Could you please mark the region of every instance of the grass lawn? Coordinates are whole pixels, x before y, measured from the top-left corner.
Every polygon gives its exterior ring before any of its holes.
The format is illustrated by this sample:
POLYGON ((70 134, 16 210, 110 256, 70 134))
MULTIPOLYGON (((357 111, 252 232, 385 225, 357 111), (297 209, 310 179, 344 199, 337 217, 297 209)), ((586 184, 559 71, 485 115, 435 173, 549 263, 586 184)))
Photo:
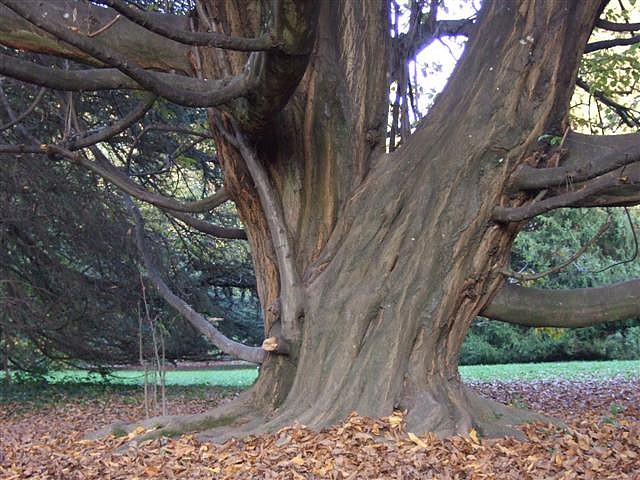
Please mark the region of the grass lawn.
MULTIPOLYGON (((628 378, 633 377, 640 377, 640 360, 622 361, 559 362, 551 363, 460 366, 461 375, 464 379, 479 381, 526 381, 558 378, 570 380, 605 379, 620 376, 628 378)), ((234 369, 187 370, 167 371, 167 385, 187 386, 192 385, 208 385, 241 388, 250 386, 258 376, 258 368, 236 368, 234 369)), ((143 385, 143 371, 116 371, 104 378, 97 374, 81 370, 67 370, 48 374, 47 379, 50 383, 81 382, 103 382, 122 385, 143 385)))
MULTIPOLYGON (((225 387, 237 387, 241 388, 250 386, 258 376, 258 368, 239 368, 235 369, 195 370, 172 370, 166 372, 166 384, 182 386, 199 385, 211 385, 225 387)), ((108 377, 103 377, 99 374, 81 370, 67 370, 63 371, 50 373, 46 377, 50 383, 69 382, 98 382, 105 381, 111 384, 130 385, 142 385, 144 381, 144 371, 126 370, 113 371, 108 377)), ((152 378, 150 374, 147 381, 152 382, 152 378)))
POLYGON ((459 371, 464 379, 482 381, 498 380, 503 381, 521 381, 544 380, 558 378, 569 380, 608 379, 619 376, 627 378, 640 377, 640 360, 619 360, 615 361, 589 361, 557 362, 526 364, 482 365, 462 366, 459 371))

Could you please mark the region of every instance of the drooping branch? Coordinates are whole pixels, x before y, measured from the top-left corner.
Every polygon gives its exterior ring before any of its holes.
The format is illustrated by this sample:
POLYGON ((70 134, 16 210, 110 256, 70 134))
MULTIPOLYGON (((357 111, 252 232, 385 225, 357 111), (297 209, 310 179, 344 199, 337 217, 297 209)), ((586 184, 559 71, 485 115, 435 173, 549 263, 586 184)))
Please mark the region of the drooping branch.
POLYGON ((606 231, 611 226, 611 222, 607 220, 601 227, 595 235, 577 251, 567 259, 551 269, 535 274, 528 274, 510 271, 509 269, 502 272, 506 276, 520 280, 527 281, 536 280, 560 271, 562 270, 582 256, 590 246, 594 244, 606 231))
POLYGON ((150 253, 145 245, 144 234, 144 224, 141 214, 131 199, 125 195, 126 206, 135 221, 136 243, 148 277, 163 298, 184 317, 201 333, 205 336, 218 348, 222 351, 243 360, 255 363, 262 363, 266 357, 266 352, 260 348, 248 346, 228 338, 213 325, 202 315, 197 312, 187 303, 175 294, 164 281, 157 268, 150 253))
POLYGON ((41 88, 38 92, 32 103, 28 107, 27 109, 22 112, 10 121, 4 125, 0 125, 0 131, 3 131, 19 123, 31 113, 39 103, 43 97, 46 91, 46 88, 41 88))
POLYGON ((24 125, 21 125, 17 115, 14 111, 4 90, 0 82, 0 101, 5 109, 8 115, 10 120, 13 124, 17 124, 17 129, 21 134, 23 136, 34 143, 38 141, 27 129, 24 125))
POLYGON ((92 152, 96 158, 94 162, 79 152, 73 152, 60 146, 51 144, 33 145, 18 145, 0 145, 0 153, 9 153, 22 154, 31 153, 46 154, 55 158, 64 158, 88 169, 99 175, 106 180, 112 183, 124 192, 138 199, 163 209, 179 212, 202 213, 212 210, 229 199, 228 193, 224 189, 220 189, 214 194, 200 200, 189 202, 181 202, 169 197, 151 192, 141 187, 108 161, 98 149, 94 148, 92 152))
POLYGON ((133 110, 116 122, 109 126, 89 135, 69 141, 65 146, 72 151, 91 146, 110 138, 122 132, 135 123, 144 117, 147 112, 153 105, 157 97, 155 94, 145 93, 140 102, 133 110))
POLYGON ((247 38, 230 36, 217 32, 196 32, 172 28, 165 23, 158 22, 155 16, 121 0, 97 0, 102 4, 107 5, 135 23, 153 32, 175 41, 187 45, 204 46, 241 51, 260 51, 269 50, 276 47, 272 34, 266 34, 257 38, 247 38))
POLYGON ((167 210, 167 213, 198 231, 220 238, 229 239, 239 239, 246 240, 247 236, 245 230, 240 228, 232 228, 222 227, 197 218, 183 212, 176 212, 167 210))
POLYGON ((582 135, 571 132, 567 140, 568 158, 564 165, 553 168, 536 168, 525 165, 520 168, 512 178, 511 185, 512 190, 535 190, 590 180, 630 164, 640 161, 640 134, 623 135, 598 136, 597 142, 587 135, 582 135), (583 146, 575 152, 573 148, 578 141, 583 146), (621 145, 620 138, 624 138, 625 143, 621 145), (592 143, 593 149, 587 147, 592 143), (606 149, 602 149, 606 145, 610 146, 606 149))
MULTIPOLYGON (((94 91, 118 89, 137 90, 144 89, 139 84, 115 68, 71 70, 53 69, 1 53, 0 54, 0 74, 29 83, 58 90, 69 91, 94 91)), ((155 76, 168 78, 176 78, 176 75, 164 74, 156 71, 155 76)))
POLYGON ((107 158, 96 148, 91 150, 97 161, 90 161, 86 156, 72 153, 71 159, 61 147, 49 145, 48 149, 55 154, 59 152, 67 158, 80 164, 109 181, 128 194, 143 201, 164 209, 178 212, 197 213, 203 213, 214 209, 230 198, 224 189, 220 189, 215 193, 200 200, 189 202, 181 202, 169 197, 151 192, 141 187, 109 162, 107 158))
POLYGON ((640 316, 640 279, 629 281, 602 287, 562 290, 536 289, 507 284, 502 287, 490 303, 484 307, 480 314, 489 318, 515 324, 536 327, 547 327, 570 328, 591 326, 610 321, 618 321, 640 316))

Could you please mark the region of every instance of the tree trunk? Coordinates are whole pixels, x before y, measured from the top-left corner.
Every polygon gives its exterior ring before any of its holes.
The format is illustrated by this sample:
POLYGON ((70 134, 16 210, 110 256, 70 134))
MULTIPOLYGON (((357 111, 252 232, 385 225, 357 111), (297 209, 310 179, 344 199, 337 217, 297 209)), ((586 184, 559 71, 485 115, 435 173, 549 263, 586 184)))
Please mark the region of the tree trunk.
MULTIPOLYGON (((218 136, 229 191, 239 207, 254 255, 258 286, 266 316, 266 336, 277 330, 293 346, 287 355, 270 355, 251 394, 252 400, 263 406, 270 421, 259 428, 273 428, 295 421, 318 428, 343 419, 352 411, 374 416, 388 415, 394 409, 407 410, 408 427, 415 431, 433 431, 443 435, 465 433, 475 426, 488 434, 504 433, 504 425, 529 417, 509 414, 504 408, 472 396, 461 383, 457 368, 458 352, 471 321, 500 286, 518 224, 499 225, 490 221, 494 206, 526 203, 528 197, 509 198, 505 186, 516 167, 532 161, 538 138, 547 133, 562 134, 580 54, 600 8, 600 2, 525 2, 520 9, 499 2, 489 2, 455 75, 429 116, 401 148, 386 155, 384 142, 387 117, 387 2, 350 1, 321 3, 316 44, 304 77, 291 100, 269 127, 268 134, 251 133, 250 140, 269 175, 270 187, 283 206, 285 227, 292 245, 303 298, 295 329, 288 331, 279 322, 295 306, 285 303, 274 309, 281 294, 276 249, 256 190, 241 153, 220 134, 219 125, 211 126, 218 136)), ((208 8, 227 33, 250 35, 255 32, 240 23, 229 3, 223 10, 212 1, 208 8)), ((219 56, 213 61, 203 60, 205 76, 218 75, 219 56)), ((227 63, 236 73, 241 67, 243 54, 233 53, 227 63)))
MULTIPOLYGON (((531 417, 476 397, 461 384, 457 367, 459 349, 473 317, 489 303, 501 284, 519 222, 495 222, 497 206, 508 212, 536 201, 529 193, 510 194, 513 177, 525 166, 538 167, 545 147, 537 139, 563 134, 579 61, 603 2, 599 0, 485 1, 465 53, 447 87, 417 128, 394 152, 386 154, 385 135, 388 118, 389 58, 393 57, 387 2, 366 0, 279 0, 272 13, 260 2, 202 0, 198 2, 198 29, 249 38, 259 37, 263 25, 273 25, 272 39, 281 46, 259 54, 171 45, 190 59, 195 74, 208 82, 185 82, 184 90, 167 88, 164 78, 122 60, 116 48, 104 50, 99 44, 43 21, 33 11, 24 13, 31 23, 103 61, 118 66, 118 72, 88 72, 83 80, 103 88, 122 85, 122 71, 135 80, 133 88, 143 87, 184 105, 217 105, 210 113, 211 126, 226 179, 225 189, 237 205, 253 253, 258 290, 265 314, 266 358, 256 385, 238 401, 204 417, 177 420, 160 433, 178 425, 181 430, 213 428, 218 437, 220 424, 234 422, 233 434, 271 429, 296 421, 317 428, 339 421, 353 411, 379 417, 397 409, 406 410, 409 429, 449 435, 468 432, 472 427, 488 435, 503 433, 506 426, 531 417), (207 90, 210 85, 222 85, 223 96, 207 90), (236 96, 228 94, 228 85, 242 85, 236 96), (225 87, 218 79, 235 78, 225 87)), ((30 82, 37 76, 26 62, 3 62, 1 70, 30 82)), ((20 2, 4 0, 15 11, 26 10, 20 2)), ((85 84, 76 78, 75 89, 85 84)))

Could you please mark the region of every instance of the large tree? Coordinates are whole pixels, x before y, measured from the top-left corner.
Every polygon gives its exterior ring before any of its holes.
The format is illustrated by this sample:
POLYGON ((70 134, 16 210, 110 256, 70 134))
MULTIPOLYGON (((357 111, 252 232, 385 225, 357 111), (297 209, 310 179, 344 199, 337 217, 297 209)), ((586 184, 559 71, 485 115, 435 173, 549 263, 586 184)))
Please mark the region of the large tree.
MULTIPOLYGON (((475 396, 461 382, 457 368, 458 350, 475 315, 531 325, 580 326, 639 314, 638 280, 601 288, 546 292, 505 283, 512 241, 527 220, 558 207, 632 205, 640 202, 640 136, 589 136, 568 131, 568 110, 582 55, 605 46, 587 43, 595 26, 632 33, 639 25, 600 20, 606 0, 486 1, 476 19, 438 20, 439 1, 410 1, 406 29, 398 29, 398 3, 373 0, 287 0, 261 1, 199 0, 190 14, 149 13, 124 0, 52 1, 0 0, 0 41, 9 48, 66 57, 91 68, 57 68, 28 61, 8 50, 0 56, 1 74, 54 89, 73 91, 124 89, 146 91, 139 107, 108 126, 55 144, 3 145, 2 152, 47 154, 50 159, 68 159, 105 177, 129 195, 172 212, 188 223, 205 228, 191 214, 210 210, 228 198, 237 204, 253 255, 259 294, 265 314, 265 341, 260 349, 231 342, 171 290, 145 248, 144 226, 135 205, 128 200, 147 273, 163 296, 222 349, 262 364, 258 382, 237 401, 201 417, 158 420, 159 432, 209 429, 210 436, 271 429, 297 421, 316 428, 341 420, 353 411, 380 417, 395 409, 406 410, 409 429, 448 435, 478 430, 487 435, 504 433, 508 426, 531 417, 475 396), (211 130, 225 178, 225 188, 201 201, 167 198, 132 181, 96 144, 138 120, 156 96, 187 107, 208 107, 211 130), (448 84, 426 116, 412 128, 410 106, 415 100, 406 63, 421 49, 442 35, 469 35, 466 50, 448 84), (388 136, 390 83, 396 89, 388 136)), ((637 37, 614 38, 607 46, 637 43, 637 37)))

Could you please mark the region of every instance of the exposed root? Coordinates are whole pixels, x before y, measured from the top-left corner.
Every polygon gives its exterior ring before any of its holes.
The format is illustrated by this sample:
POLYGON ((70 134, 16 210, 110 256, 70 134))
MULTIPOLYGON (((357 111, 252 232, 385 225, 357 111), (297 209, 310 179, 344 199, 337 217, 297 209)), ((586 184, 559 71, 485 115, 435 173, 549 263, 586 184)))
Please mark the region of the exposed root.
POLYGON ((454 382, 447 385, 439 386, 421 392, 413 398, 409 405, 407 417, 407 430, 417 433, 434 432, 438 437, 446 438, 458 435, 468 436, 473 428, 481 436, 489 438, 502 437, 512 437, 523 441, 526 437, 517 427, 523 424, 536 421, 558 424, 557 420, 542 414, 505 405, 480 396, 460 383, 454 382))
MULTIPOLYGON (((307 421, 306 425, 314 430, 330 426, 325 412, 315 406, 301 410, 256 408, 254 396, 248 390, 235 400, 202 414, 159 417, 129 424, 118 423, 92 433, 86 438, 93 439, 106 435, 127 436, 128 440, 119 450, 125 450, 132 444, 163 437, 171 437, 194 432, 201 441, 220 443, 232 437, 242 437, 277 431, 284 427, 299 423, 303 419, 307 421)), ((431 385, 413 396, 406 406, 406 430, 418 434, 431 432, 442 438, 471 435, 474 429, 480 437, 493 438, 506 436, 526 441, 524 434, 517 427, 522 424, 537 421, 560 424, 557 420, 538 413, 508 406, 480 396, 457 381, 446 384, 431 385)))
POLYGON ((160 416, 132 423, 118 422, 89 434, 85 438, 89 440, 111 435, 128 437, 128 442, 119 449, 125 451, 132 442, 138 443, 162 437, 173 437, 188 433, 207 431, 213 429, 224 429, 234 432, 239 431, 245 423, 249 423, 259 417, 259 411, 249 403, 251 396, 247 392, 236 399, 202 414, 190 415, 160 416))

